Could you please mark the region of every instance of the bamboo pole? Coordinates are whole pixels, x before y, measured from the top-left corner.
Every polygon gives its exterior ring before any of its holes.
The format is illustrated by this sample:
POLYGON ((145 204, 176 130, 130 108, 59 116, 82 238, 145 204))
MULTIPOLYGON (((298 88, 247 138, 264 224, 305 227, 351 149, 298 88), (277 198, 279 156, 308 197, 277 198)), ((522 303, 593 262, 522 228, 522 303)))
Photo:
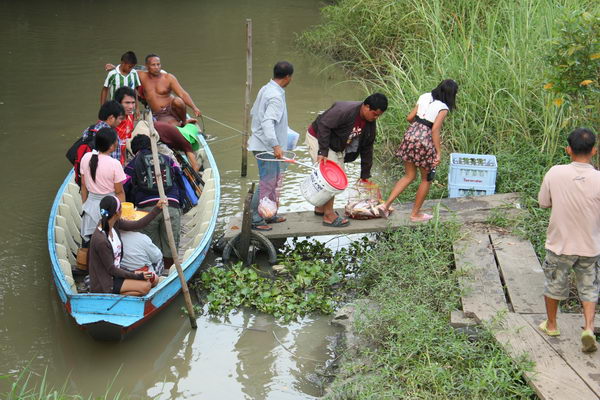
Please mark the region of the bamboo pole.
POLYGON ((244 114, 243 129, 244 133, 242 136, 242 156, 241 177, 247 177, 248 149, 247 151, 250 126, 250 98, 252 86, 252 54, 253 50, 252 45, 252 19, 246 19, 247 46, 246 53, 246 80, 245 97, 244 114))
MULTIPOLYGON (((174 263, 176 269, 179 277, 186 306, 192 329, 197 329, 196 318, 187 284, 180 263, 172 229, 168 207, 168 203, 162 207, 165 228, 166 229, 169 245, 174 263)), ((161 201, 167 200, 164 189, 161 172, 157 147, 157 143, 159 136, 154 126, 152 118, 152 113, 148 112, 146 117, 150 130, 151 145, 155 175, 161 201)))
POLYGON ((242 261, 244 266, 250 265, 249 256, 249 252, 251 237, 251 226, 252 224, 251 207, 252 198, 255 190, 255 183, 253 182, 246 196, 244 204, 241 233, 238 250, 242 261))

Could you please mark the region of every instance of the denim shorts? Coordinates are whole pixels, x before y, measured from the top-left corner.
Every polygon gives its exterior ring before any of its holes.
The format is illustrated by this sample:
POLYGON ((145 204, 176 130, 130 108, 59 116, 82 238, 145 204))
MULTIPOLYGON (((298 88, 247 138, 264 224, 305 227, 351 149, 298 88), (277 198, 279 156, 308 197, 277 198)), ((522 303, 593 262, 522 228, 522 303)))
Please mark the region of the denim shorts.
POLYGON ((571 255, 558 255, 546 249, 546 257, 542 266, 545 275, 544 296, 558 300, 564 300, 568 298, 569 290, 569 278, 571 267, 575 272, 577 288, 580 300, 588 302, 597 302, 599 289, 599 275, 597 262, 600 256, 591 257, 587 257, 571 255))

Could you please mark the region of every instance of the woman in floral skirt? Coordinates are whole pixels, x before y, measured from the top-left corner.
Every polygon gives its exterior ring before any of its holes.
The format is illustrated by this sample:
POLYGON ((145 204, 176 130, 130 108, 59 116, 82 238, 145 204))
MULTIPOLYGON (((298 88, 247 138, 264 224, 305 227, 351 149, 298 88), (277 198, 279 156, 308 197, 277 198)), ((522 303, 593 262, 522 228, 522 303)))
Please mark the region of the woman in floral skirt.
POLYGON ((407 116, 407 120, 411 124, 405 133, 404 138, 396 153, 404 162, 405 174, 395 185, 386 202, 379 206, 380 213, 387 216, 391 210, 390 205, 416 178, 417 170, 421 171, 421 179, 410 218, 414 222, 428 221, 433 216, 429 214, 421 213, 420 209, 428 193, 435 171, 435 167, 441 162, 441 141, 440 132, 446 115, 455 108, 455 100, 458 89, 457 83, 450 79, 443 81, 433 90, 420 96, 415 106, 407 116))

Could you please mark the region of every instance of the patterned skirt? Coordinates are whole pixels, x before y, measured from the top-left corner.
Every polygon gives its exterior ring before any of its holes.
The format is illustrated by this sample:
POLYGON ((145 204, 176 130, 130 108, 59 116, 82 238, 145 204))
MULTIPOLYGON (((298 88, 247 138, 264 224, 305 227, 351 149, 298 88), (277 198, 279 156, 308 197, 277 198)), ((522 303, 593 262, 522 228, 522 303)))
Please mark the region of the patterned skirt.
POLYGON ((436 152, 432 138, 432 130, 427 126, 417 122, 413 122, 406 131, 402 142, 395 154, 404 161, 412 163, 419 167, 429 170, 433 169, 436 156, 436 152))

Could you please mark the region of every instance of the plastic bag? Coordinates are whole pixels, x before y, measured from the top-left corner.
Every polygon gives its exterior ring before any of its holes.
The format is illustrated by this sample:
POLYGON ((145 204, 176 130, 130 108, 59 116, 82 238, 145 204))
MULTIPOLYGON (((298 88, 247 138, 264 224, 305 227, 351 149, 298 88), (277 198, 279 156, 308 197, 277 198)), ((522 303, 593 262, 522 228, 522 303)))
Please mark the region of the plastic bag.
POLYGON ((380 218, 381 216, 376 207, 383 202, 379 185, 368 181, 366 182, 358 180, 353 186, 348 189, 348 201, 345 207, 345 214, 350 218, 362 220, 367 219, 380 218))
POLYGON ((266 197, 264 197, 259 200, 258 211, 259 215, 266 219, 270 219, 276 216, 278 208, 277 203, 266 197))

